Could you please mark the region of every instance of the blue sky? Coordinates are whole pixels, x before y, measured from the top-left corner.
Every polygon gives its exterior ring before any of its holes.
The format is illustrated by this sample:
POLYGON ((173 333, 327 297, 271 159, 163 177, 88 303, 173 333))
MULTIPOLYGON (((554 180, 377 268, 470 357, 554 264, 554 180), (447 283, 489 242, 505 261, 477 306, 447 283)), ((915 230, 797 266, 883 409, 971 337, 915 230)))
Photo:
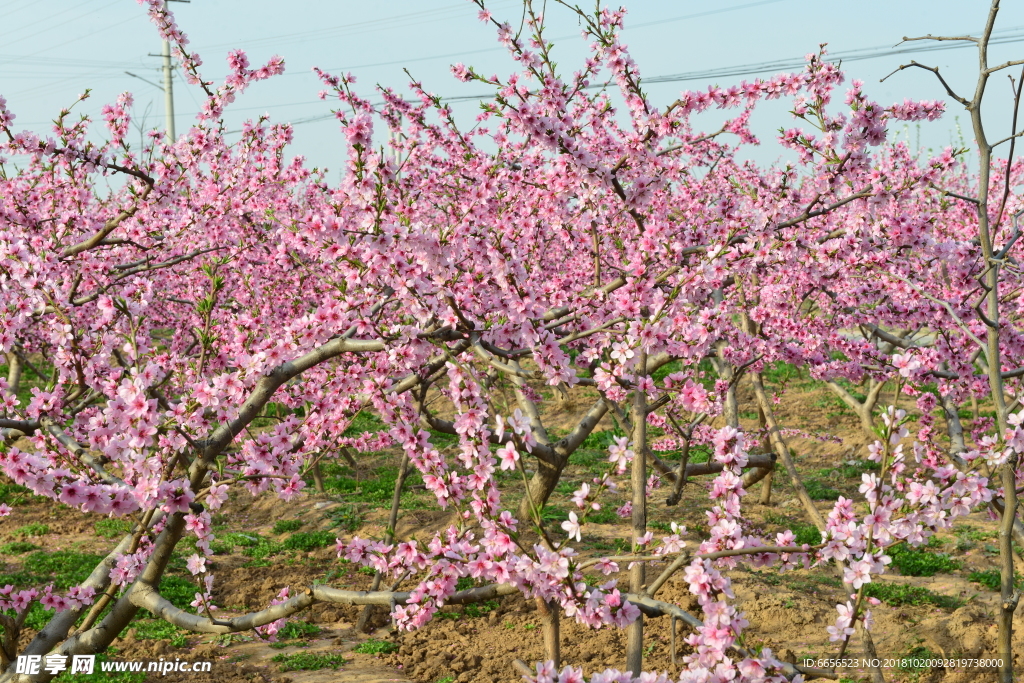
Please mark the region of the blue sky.
MULTIPOLYGON (((204 62, 206 77, 222 78, 228 49, 244 48, 255 65, 276 52, 286 59, 286 74, 254 86, 228 110, 231 125, 266 112, 276 121, 296 122, 294 153, 305 155, 313 165, 340 168, 344 152, 337 123, 329 118, 330 104, 316 99, 320 85, 309 69, 313 66, 356 74, 360 92, 369 95, 375 82, 400 87, 408 82, 403 66, 440 96, 463 96, 484 92, 479 84, 460 84, 448 73, 449 64, 462 61, 485 73, 508 74, 512 63, 495 41, 493 29, 479 22, 469 0, 379 0, 372 2, 301 0, 194 0, 170 5, 204 62)), ((824 42, 836 53, 895 45, 905 35, 980 32, 990 3, 979 0, 815 0, 634 0, 628 3, 625 38, 645 77, 685 74, 801 57, 824 42)), ((124 72, 160 83, 159 58, 160 42, 143 9, 132 0, 0 0, 0 90, 21 127, 47 133, 50 119, 87 87, 94 95, 81 110, 98 117, 99 108, 127 89, 135 94, 137 118, 145 117, 146 127, 163 126, 163 96, 157 88, 124 72)), ((886 104, 905 98, 948 99, 934 76, 919 69, 907 70, 880 84, 878 79, 911 59, 938 66, 953 86, 969 97, 973 90, 977 59, 973 47, 918 54, 890 55, 845 63, 848 77, 866 81, 868 94, 886 104)), ((549 0, 549 35, 559 38, 555 53, 568 72, 576 68, 585 52, 574 15, 549 0)), ((1024 4, 1005 2, 997 26, 1005 43, 992 48, 992 62, 1024 57, 1024 4)), ((959 115, 967 143, 971 138, 963 108, 949 101, 949 113, 940 121, 907 131, 911 143, 938 149, 957 139, 955 115, 959 115)), ((1021 72, 1012 68, 993 77, 986 113, 995 138, 1003 137, 1009 125, 1010 87, 1005 74, 1021 72)), ((766 164, 781 155, 771 132, 792 122, 784 106, 768 106, 756 116, 754 127, 765 144, 753 155, 766 164)), ((768 72, 651 84, 647 90, 658 104, 668 104, 683 90, 772 75, 768 72)), ((177 128, 186 129, 200 101, 200 92, 176 80, 177 128)), ((488 4, 495 16, 519 24, 520 0, 493 0, 488 4)), ((477 111, 476 101, 455 102, 456 116, 469 120, 477 111)))

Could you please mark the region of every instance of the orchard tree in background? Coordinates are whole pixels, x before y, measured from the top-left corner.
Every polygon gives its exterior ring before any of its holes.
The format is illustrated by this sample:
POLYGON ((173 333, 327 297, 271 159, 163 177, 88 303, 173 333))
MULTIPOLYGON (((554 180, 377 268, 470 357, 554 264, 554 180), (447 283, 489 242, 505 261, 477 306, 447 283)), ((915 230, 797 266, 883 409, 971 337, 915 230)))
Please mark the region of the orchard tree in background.
POLYGON ((287 618, 318 602, 389 606, 398 628, 422 627, 443 606, 520 593, 539 601, 549 662, 528 673, 539 681, 557 676, 560 613, 594 627, 628 627, 627 674, 594 674, 591 681, 632 680, 642 673, 644 618, 668 616, 692 626, 679 680, 775 680, 837 675, 794 665, 742 646, 743 619, 724 573, 742 562, 785 570, 813 564, 840 572, 851 596, 827 630, 841 656, 855 634, 873 655, 866 584, 885 570, 892 544, 918 545, 982 504, 1001 514, 1003 680, 1012 675, 1013 556, 1024 412, 1017 413, 1022 358, 1016 185, 1021 166, 994 160, 979 120, 988 68, 984 56, 999 2, 981 39, 982 78, 971 109, 981 150, 981 174, 971 175, 954 149, 926 159, 888 138, 889 122, 932 120, 944 111, 936 101, 879 106, 854 81, 841 106, 832 101, 844 75, 819 51, 801 73, 693 92, 660 109, 646 96, 638 68, 619 38, 625 11, 574 8, 592 50, 572 76, 557 71, 542 17, 528 1, 520 33, 478 8, 517 64, 513 74, 487 75, 457 64, 452 73, 495 89, 471 130, 461 129, 448 108, 414 81, 411 99, 381 88, 376 106, 353 90, 354 78, 319 72, 348 144, 345 174, 337 186, 286 153, 291 127, 250 120, 237 143, 226 144, 223 111, 249 85, 284 71, 279 57, 253 69, 242 51, 229 53, 230 76, 219 86, 207 80, 163 2, 150 1, 149 14, 205 100, 194 126, 173 142, 154 132, 140 150, 129 145, 131 95, 103 109, 108 138, 102 145, 87 138, 91 121, 61 111, 50 139, 19 131, 0 99, 0 347, 9 360, 3 395, 1 470, 14 481, 64 505, 132 520, 133 527, 82 585, 62 594, 51 587, 0 591, 0 681, 45 681, 49 674, 18 675, 11 664, 17 655, 100 653, 124 630, 140 608, 189 631, 214 634, 253 630, 271 639, 287 618), (263 610, 223 620, 214 615, 211 517, 234 488, 287 500, 303 494, 304 476, 325 458, 395 446, 457 522, 425 544, 393 537, 405 477, 398 478, 387 538, 338 540, 339 555, 377 570, 372 592, 322 586, 290 587, 263 610), (907 414, 895 406, 874 413, 879 393, 860 404, 860 424, 879 433, 869 450, 880 471, 863 476, 864 509, 843 498, 824 516, 806 493, 763 379, 764 368, 783 360, 825 381, 861 381, 915 397, 923 415, 911 441, 907 414), (796 545, 791 531, 763 539, 745 529, 741 505, 755 483, 767 493, 778 460, 821 535, 820 545, 796 545), (609 449, 608 473, 574 492, 577 511, 553 529, 541 514, 571 455, 606 417, 624 433, 609 449), (695 477, 711 476, 710 538, 690 548, 681 529, 657 541, 646 527, 646 507, 660 485, 673 505, 695 477), (582 561, 574 549, 607 490, 621 482, 630 489, 631 553, 582 561), (759 143, 747 125, 759 101, 789 97, 798 123, 778 138, 796 157, 788 166, 762 168, 739 157, 743 146, 759 143), (158 589, 173 551, 185 535, 196 538, 194 611, 178 609, 158 589), (565 437, 555 439, 545 422, 544 385, 558 395, 585 395, 590 405, 565 437), (958 406, 973 395, 999 405, 996 423, 965 435, 958 406), (737 384, 748 376, 764 426, 759 434, 740 431, 737 384), (679 571, 699 600, 701 618, 655 595, 679 571), (18 401, 20 372, 41 355, 52 362, 47 386, 18 401), (36 600, 55 615, 22 651, 15 651, 28 609, 36 600), (499 470, 521 474, 527 495, 515 511, 503 504, 499 470), (354 417, 365 410, 377 413, 388 429, 375 435, 344 436, 354 417), (583 570, 613 573, 630 563, 629 587, 586 585, 583 570), (720 129, 702 132, 693 118, 711 108, 735 113, 720 129), (455 448, 437 448, 429 430, 458 436, 455 448), (712 463, 688 462, 697 444, 713 449, 712 463), (931 410, 942 405, 946 437, 934 428, 931 410), (260 431, 252 423, 271 414, 284 418, 260 431), (461 576, 487 584, 457 592, 461 576), (667 438, 649 440, 648 424, 665 429, 667 438))

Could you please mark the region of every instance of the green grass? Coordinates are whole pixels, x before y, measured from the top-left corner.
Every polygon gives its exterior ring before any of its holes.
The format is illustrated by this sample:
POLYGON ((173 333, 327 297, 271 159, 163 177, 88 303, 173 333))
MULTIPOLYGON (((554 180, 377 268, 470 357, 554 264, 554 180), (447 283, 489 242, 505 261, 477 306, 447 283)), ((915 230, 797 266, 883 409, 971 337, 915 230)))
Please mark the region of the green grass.
POLYGON ((332 522, 331 528, 337 528, 351 533, 359 529, 363 523, 363 518, 357 506, 353 505, 344 505, 331 509, 324 517, 332 522))
POLYGON ((376 415, 371 412, 364 410, 357 414, 352 420, 343 434, 344 437, 354 437, 366 433, 374 433, 382 431, 385 427, 384 423, 376 415))
POLYGON ((612 524, 618 522, 619 518, 614 509, 608 505, 599 510, 595 511, 590 511, 586 518, 587 523, 604 524, 612 524))
MULTIPOLYGON (((373 471, 372 476, 362 479, 353 478, 351 469, 333 462, 326 462, 321 465, 325 491, 330 494, 343 495, 349 502, 364 502, 376 505, 389 504, 393 497, 395 485, 399 470, 397 466, 382 466, 373 471)), ((412 471, 406 479, 406 486, 422 484, 420 472, 412 471)))
POLYGON ((72 586, 78 585, 85 581, 103 558, 97 555, 63 550, 49 553, 42 551, 35 552, 25 558, 22 569, 36 577, 38 583, 48 583, 52 581, 58 589, 64 590, 72 586))
POLYGON ((299 532, 292 535, 284 542, 283 547, 287 549, 305 551, 309 551, 329 546, 334 544, 336 540, 336 534, 329 531, 315 531, 313 532, 299 532))
POLYGON ((365 654, 389 654, 398 651, 398 645, 392 642, 378 639, 370 639, 360 644, 353 649, 353 652, 365 654))
POLYGON ((225 543, 233 546, 250 547, 257 545, 260 541, 260 535, 253 533, 244 533, 232 532, 219 535, 219 540, 225 543))
POLYGON ((294 671, 312 671, 330 668, 336 670, 347 662, 341 654, 323 653, 297 652, 289 654, 280 654, 273 657, 272 661, 279 663, 281 672, 294 671))
POLYGON ((0 500, 12 507, 16 507, 30 500, 33 495, 29 488, 12 483, 0 483, 0 500))
POLYGON ((921 548, 915 548, 902 544, 889 549, 886 553, 893 559, 892 566, 900 571, 903 576, 931 577, 938 573, 946 573, 958 570, 961 566, 960 562, 943 553, 933 553, 921 548))
POLYGON ((0 546, 0 553, 9 554, 21 554, 39 549, 39 547, 29 542, 23 541, 14 541, 0 546))
POLYGON ((860 461, 853 461, 853 464, 845 463, 839 467, 820 469, 818 475, 823 478, 841 477, 849 479, 860 479, 862 474, 867 472, 880 470, 880 464, 871 461, 864 460, 860 461))
POLYGON ((792 525, 791 529, 796 537, 794 542, 798 545, 808 544, 813 546, 821 543, 821 532, 814 525, 798 523, 792 525))
POLYGON ((188 639, 191 633, 182 630, 172 624, 159 619, 144 619, 133 622, 132 626, 135 630, 136 638, 140 640, 167 640, 173 647, 182 648, 188 646, 188 639))
POLYGON ((190 580, 179 576, 171 575, 165 575, 161 581, 159 591, 162 596, 180 609, 187 610, 192 610, 190 603, 195 599, 195 595, 198 591, 197 585, 190 580))
MULTIPOLYGON (((285 548, 283 543, 269 539, 253 534, 256 540, 252 541, 244 538, 241 539, 247 543, 238 545, 243 545, 242 555, 257 560, 263 560, 282 551, 285 548)), ((239 534, 238 536, 244 536, 239 534)))
POLYGON ((448 675, 435 681, 435 683, 454 683, 456 679, 454 675, 448 675))
POLYGON ((784 384, 790 381, 801 377, 800 369, 796 366, 782 361, 771 364, 765 367, 762 374, 767 383, 776 384, 784 384))
POLYGON ((837 500, 842 494, 838 491, 828 486, 816 479, 808 479, 805 483, 805 489, 812 500, 837 500))
POLYGON ((309 637, 319 635, 322 630, 319 626, 307 622, 299 621, 289 621, 277 633, 278 637, 289 639, 293 639, 309 637))
MULTIPOLYGON (((989 570, 973 571, 968 576, 968 580, 978 584, 992 591, 999 591, 1001 584, 1001 574, 999 569, 991 569, 989 570)), ((1015 573, 1015 584, 1019 587, 1024 587, 1024 580, 1019 573, 1015 573)))
POLYGON ((467 617, 474 618, 478 618, 486 615, 495 610, 500 606, 497 600, 488 600, 478 603, 471 603, 464 606, 463 612, 467 617))
POLYGON ((130 531, 132 525, 128 520, 111 518, 105 518, 97 521, 94 526, 96 533, 102 537, 108 539, 112 539, 124 535, 130 531))
POLYGON ((296 531, 303 526, 303 522, 300 520, 279 520, 274 524, 273 533, 278 534, 287 533, 296 531))
POLYGON ((874 597, 892 606, 913 605, 932 605, 949 610, 954 610, 964 605, 963 601, 958 598, 942 595, 921 587, 890 583, 884 583, 872 582, 864 586, 864 594, 868 597, 874 597))
POLYGON ((41 523, 30 523, 19 528, 13 533, 17 536, 22 538, 34 536, 43 536, 49 534, 50 532, 48 525, 41 523))
MULTIPOLYGON (((568 512, 561 508, 551 505, 546 505, 541 511, 541 520, 547 524, 559 524, 564 521, 568 520, 568 512)), ((533 518, 531 514, 531 519, 533 518)))

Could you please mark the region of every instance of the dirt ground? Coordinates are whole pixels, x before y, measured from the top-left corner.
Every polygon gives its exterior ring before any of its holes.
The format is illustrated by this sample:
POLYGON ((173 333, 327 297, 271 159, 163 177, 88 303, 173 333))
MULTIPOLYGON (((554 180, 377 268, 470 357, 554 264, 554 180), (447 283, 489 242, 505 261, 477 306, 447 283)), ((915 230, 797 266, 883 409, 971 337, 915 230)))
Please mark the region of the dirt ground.
MULTIPOLYGON (((543 657, 540 624, 533 602, 516 595, 477 609, 453 607, 425 627, 412 633, 393 633, 388 615, 378 610, 365 633, 354 629, 361 608, 319 604, 294 620, 316 625, 320 632, 276 646, 244 634, 229 638, 192 635, 178 641, 142 639, 134 628, 122 635, 108 656, 116 660, 154 660, 213 661, 211 673, 151 675, 146 680, 234 683, 261 681, 280 683, 415 681, 419 683, 514 683, 522 679, 510 664, 516 658, 531 664, 543 657), (283 672, 273 657, 298 653, 342 654, 347 661, 337 669, 283 672), (352 649, 369 639, 395 644, 393 653, 365 654, 352 649)), ((875 606, 873 636, 879 657, 985 655, 994 651, 998 594, 968 580, 969 572, 996 567, 990 539, 996 524, 979 511, 960 525, 971 530, 971 541, 952 533, 940 535, 935 546, 961 562, 958 569, 926 578, 887 573, 879 582, 923 587, 951 601, 944 607, 928 604, 875 606)), ((842 587, 830 568, 779 574, 770 569, 730 571, 738 606, 750 622, 743 643, 749 648, 770 647, 780 658, 800 662, 807 656, 834 656, 837 650, 824 629, 836 619, 835 605, 843 600, 842 587)), ((371 577, 336 559, 333 547, 273 556, 261 566, 234 549, 214 555, 215 599, 225 617, 265 606, 285 585, 299 588, 320 580, 347 589, 369 589, 371 577)), ((804 434, 789 437, 800 470, 854 499, 859 479, 820 473, 862 458, 865 438, 848 412, 844 414, 824 388, 787 392, 779 408, 781 423, 804 434)), ((94 528, 99 518, 29 498, 14 507, 14 514, 0 522, 0 545, 25 540, 44 550, 105 554, 115 542, 97 537, 94 528), (16 531, 32 524, 46 524, 48 534, 26 537, 16 531)), ((277 520, 303 520, 303 531, 332 529, 331 512, 356 500, 353 496, 314 494, 289 502, 234 495, 222 512, 218 537, 233 531, 271 537, 277 520)), ((561 618, 562 663, 584 667, 586 673, 624 666, 625 632, 610 628, 593 631, 561 618)), ((758 506, 756 486, 744 502, 751 532, 773 533, 805 520, 781 469, 773 483, 773 503, 758 506)), ((654 491, 649 516, 652 526, 676 521, 687 525, 695 542, 706 528, 706 479, 689 484, 678 507, 665 506, 666 489, 654 491)), ((648 619, 644 669, 674 672, 670 619, 648 619)), ((995 680, 993 673, 898 667, 884 670, 887 680, 929 683, 960 683, 995 680)), ((451 515, 426 502, 403 513, 397 536, 422 538, 449 523, 451 515)), ((629 537, 626 523, 594 524, 580 550, 585 557, 615 555, 616 544, 629 537)), ((386 524, 387 506, 357 503, 363 522, 355 533, 342 532, 340 536, 380 537, 386 524)), ((700 615, 695 601, 678 575, 657 596, 700 615)), ((376 467, 397 463, 397 454, 385 453, 361 459, 355 477, 373 478, 376 467)), ((24 555, 6 554, 0 574, 17 574, 24 555)), ((1013 642, 1018 666, 1024 665, 1024 625, 1013 642)), ((569 466, 564 480, 578 483, 589 476, 585 468, 569 466)), ((690 651, 682 641, 690 630, 680 622, 676 635, 677 657, 690 651)), ((586 409, 583 403, 560 405, 567 426, 573 414, 586 409)), ((557 492, 551 503, 564 508, 574 484, 557 492)), ((845 681, 869 680, 865 671, 839 671, 845 681)), ((862 645, 855 636, 848 654, 862 656, 862 645)), ((611 510, 630 494, 623 490, 617 499, 603 501, 611 510)), ((745 427, 757 426, 751 415, 742 416, 745 427)), ((818 508, 826 512, 833 503, 822 499, 818 508)), ((23 644, 34 634, 29 630, 21 636, 23 644)))

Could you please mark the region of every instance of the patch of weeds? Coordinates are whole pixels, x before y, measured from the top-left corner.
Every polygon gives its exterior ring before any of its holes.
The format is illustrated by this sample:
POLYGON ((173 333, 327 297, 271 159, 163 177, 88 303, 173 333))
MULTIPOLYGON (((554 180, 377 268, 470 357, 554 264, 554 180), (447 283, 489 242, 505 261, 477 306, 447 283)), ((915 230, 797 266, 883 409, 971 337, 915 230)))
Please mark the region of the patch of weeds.
POLYGON ((40 577, 42 583, 53 582, 57 588, 62 590, 83 583, 103 559, 101 556, 62 550, 50 553, 42 551, 36 552, 26 557, 23 567, 24 570, 40 577))
POLYGON ((227 647, 235 643, 241 643, 252 639, 240 633, 224 633, 226 634, 221 634, 215 637, 214 642, 221 647, 227 647))
POLYGON ((478 618, 484 616, 497 609, 499 605, 498 600, 488 600, 480 603, 472 603, 464 606, 464 613, 467 617, 474 618, 478 618))
POLYGON ((798 545, 808 544, 813 546, 822 543, 821 532, 814 525, 797 523, 791 527, 795 537, 794 543, 798 545))
POLYGON ((868 597, 874 597, 892 606, 931 604, 947 610, 955 610, 965 603, 959 598, 939 594, 922 587, 891 583, 872 582, 864 586, 864 595, 868 597))
POLYGON ((475 584, 475 582, 472 578, 468 577, 462 577, 457 580, 456 585, 456 590, 458 591, 467 590, 473 588, 475 584))
POLYGON ((278 632, 278 636, 287 639, 295 639, 319 635, 322 630, 319 626, 307 622, 299 621, 289 621, 278 632))
POLYGON ((275 523, 272 531, 276 534, 288 533, 296 531, 303 526, 303 522, 300 520, 279 520, 275 523))
POLYGON ((589 450, 606 451, 611 445, 615 443, 614 438, 627 436, 618 429, 614 430, 604 430, 591 432, 580 446, 580 448, 589 450))
POLYGON ((656 521, 648 522, 648 527, 667 533, 671 533, 671 528, 670 524, 666 522, 656 521))
POLYGON ((783 582, 781 577, 777 574, 755 570, 750 572, 754 576, 764 583, 771 585, 779 585, 783 582))
POLYGON ((602 463, 607 461, 607 456, 600 451, 591 449, 585 449, 580 447, 570 455, 569 462, 571 465, 588 468, 602 463))
POLYGON ((957 537, 966 540, 979 542, 987 540, 995 540, 999 534, 995 531, 985 531, 967 526, 962 526, 955 529, 954 532, 957 537))
POLYGON ((566 495, 570 495, 576 491, 579 487, 578 483, 570 481, 560 481, 555 488, 555 492, 566 495))
POLYGON ((258 534, 249 534, 234 532, 220 535, 220 540, 225 543, 235 546, 250 547, 255 546, 260 542, 260 538, 258 534))
POLYGON ((768 511, 764 513, 764 519, 766 524, 771 524, 781 526, 785 526, 789 525, 789 519, 782 515, 773 511, 768 511))
POLYGON ((892 566, 899 570, 902 575, 907 576, 930 577, 940 572, 947 573, 960 569, 961 563, 953 559, 949 555, 942 553, 933 553, 921 548, 915 548, 902 544, 889 549, 886 553, 893 559, 892 566))
MULTIPOLYGON (((386 466, 375 469, 371 478, 359 480, 351 476, 329 476, 325 471, 324 476, 324 488, 328 493, 344 495, 348 500, 379 504, 390 503, 393 497, 395 484, 398 474, 398 467, 392 466, 386 466)), ((423 484, 419 472, 410 472, 406 482, 408 486, 423 484)))
POLYGON ((140 640, 160 640, 169 639, 178 633, 179 629, 173 625, 161 619, 143 619, 135 621, 132 625, 135 631, 136 638, 140 640))
POLYGON ((35 536, 43 536, 49 534, 50 532, 48 525, 41 523, 30 523, 15 530, 14 535, 23 538, 35 536))
POLYGON ((122 519, 106 518, 97 521, 94 526, 96 533, 100 536, 107 539, 112 539, 119 536, 123 536, 130 531, 132 525, 129 521, 122 519))
POLYGON ((435 681, 435 683, 454 683, 456 679, 455 680, 455 676, 449 675, 435 681))
POLYGON ((210 543, 210 550, 216 555, 227 555, 232 553, 234 546, 231 544, 218 541, 214 541, 210 543))
POLYGON ((298 532, 289 537, 284 543, 284 549, 299 550, 307 552, 334 544, 336 540, 336 535, 328 531, 316 531, 312 532, 298 532))
POLYGON ((165 575, 161 580, 159 590, 162 596, 180 609, 189 610, 193 609, 190 603, 195 600, 195 595, 197 591, 197 586, 192 581, 179 576, 169 575, 165 575))
POLYGON ((586 521, 590 523, 601 524, 613 524, 619 522, 619 518, 614 509, 607 506, 599 510, 590 512, 586 517, 586 521))
POLYGON ((375 433, 383 430, 385 426, 378 416, 371 412, 365 410, 358 413, 354 416, 342 436, 349 437, 358 436, 365 433, 375 433))
POLYGON ((23 541, 14 541, 0 546, 0 553, 10 554, 12 555, 24 553, 39 549, 39 547, 29 542, 23 541))
POLYGON ((541 510, 541 520, 548 524, 555 523, 559 523, 568 519, 568 512, 555 506, 547 505, 541 510))
MULTIPOLYGON (((253 653, 241 653, 231 657, 227 661, 230 663, 238 663, 244 661, 253 657, 253 653)), ((274 644, 270 644, 273 646, 274 644)))
POLYGON ((681 371, 682 369, 682 362, 678 360, 674 360, 665 364, 655 370, 652 375, 656 381, 661 381, 670 374, 681 371))
POLYGON ((821 477, 832 479, 844 478, 851 479, 860 479, 863 473, 880 470, 880 464, 867 460, 855 460, 849 461, 838 467, 821 469, 818 473, 821 477))
POLYGON ((768 383, 775 384, 786 384, 792 379, 800 377, 800 370, 794 365, 779 361, 766 366, 763 371, 763 377, 768 383))
MULTIPOLYGON (((968 576, 968 580, 978 584, 992 591, 999 591, 1001 584, 1001 574, 999 569, 991 569, 989 570, 973 571, 968 576)), ((1015 584, 1019 587, 1024 587, 1024 580, 1019 573, 1015 573, 1015 584)))
POLYGON ((830 487, 816 479, 808 479, 805 484, 805 489, 812 500, 837 500, 842 494, 838 491, 830 487))
POLYGON ((242 552, 243 555, 254 560, 263 560, 284 550, 284 544, 260 537, 256 543, 245 548, 242 552))
POLYGON ((362 525, 362 515, 359 514, 359 509, 353 505, 341 505, 327 513, 324 517, 331 520, 331 528, 339 528, 345 531, 354 531, 362 525))
POLYGON ((2 500, 11 507, 16 507, 28 501, 33 494, 29 488, 12 483, 0 483, 0 500, 2 500))
POLYGON ((695 445, 690 448, 689 464, 701 464, 709 462, 711 458, 712 452, 710 447, 703 445, 695 445))
POLYGON ((360 644, 353 649, 354 652, 365 654, 389 654, 398 651, 398 645, 392 642, 378 639, 370 639, 360 644))
POLYGON ((376 575, 376 570, 371 567, 363 566, 357 569, 357 573, 363 574, 371 577, 376 575))
POLYGON ((534 623, 524 624, 524 630, 534 630, 537 628, 537 624, 534 623))
POLYGON ((30 607, 24 623, 27 628, 40 631, 46 626, 55 615, 53 611, 47 610, 39 603, 37 602, 30 607))
POLYGON ((341 654, 321 652, 314 653, 308 652, 297 652, 290 654, 280 654, 273 657, 272 661, 280 663, 281 672, 292 671, 309 671, 327 669, 337 669, 347 662, 341 654))

